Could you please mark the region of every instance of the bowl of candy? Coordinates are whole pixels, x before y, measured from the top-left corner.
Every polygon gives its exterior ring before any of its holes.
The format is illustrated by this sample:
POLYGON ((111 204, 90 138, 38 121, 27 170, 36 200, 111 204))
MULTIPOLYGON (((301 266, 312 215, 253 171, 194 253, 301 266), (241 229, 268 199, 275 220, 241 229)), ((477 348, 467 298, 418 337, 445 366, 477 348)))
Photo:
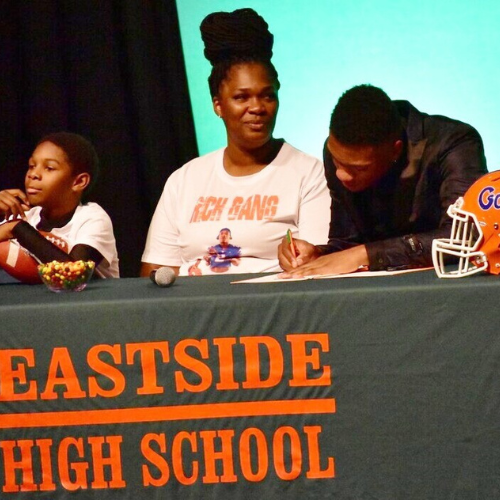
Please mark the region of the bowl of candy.
POLYGON ((96 264, 92 261, 86 261, 81 260, 73 262, 64 262, 54 261, 47 263, 38 265, 38 272, 44 284, 53 292, 78 292, 84 289, 91 278, 96 264))

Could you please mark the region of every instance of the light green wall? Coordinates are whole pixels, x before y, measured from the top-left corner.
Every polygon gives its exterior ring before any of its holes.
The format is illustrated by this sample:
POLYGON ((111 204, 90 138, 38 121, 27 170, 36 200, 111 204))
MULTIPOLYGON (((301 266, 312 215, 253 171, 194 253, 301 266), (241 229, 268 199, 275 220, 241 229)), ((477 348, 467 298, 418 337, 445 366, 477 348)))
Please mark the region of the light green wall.
POLYGON ((266 19, 275 38, 273 61, 278 71, 282 86, 280 92, 280 108, 275 134, 310 154, 321 156, 323 142, 327 135, 330 112, 343 91, 357 84, 370 83, 382 87, 393 99, 409 99, 419 110, 434 114, 442 114, 473 124, 483 136, 490 171, 500 168, 500 28, 500 2, 481 0, 423 0, 417 1, 361 0, 245 0, 177 0, 182 37, 200 154, 225 145, 224 125, 213 114, 207 82, 210 66, 204 58, 199 26, 205 15, 218 10, 229 11, 244 7, 252 7, 266 19))

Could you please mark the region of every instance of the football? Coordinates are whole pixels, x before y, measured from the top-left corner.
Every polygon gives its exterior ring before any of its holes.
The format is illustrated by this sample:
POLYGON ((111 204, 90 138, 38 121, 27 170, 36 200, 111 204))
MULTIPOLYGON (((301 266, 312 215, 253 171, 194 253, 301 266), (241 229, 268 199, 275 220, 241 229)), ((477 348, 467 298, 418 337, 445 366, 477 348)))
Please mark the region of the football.
MULTIPOLYGON (((10 275, 23 283, 32 284, 37 284, 42 282, 37 269, 38 263, 25 248, 21 246, 14 240, 0 242, 0 268, 4 270, 10 275)), ((65 252, 68 252, 68 246, 66 241, 61 238, 50 233, 40 231, 49 241, 65 252)))

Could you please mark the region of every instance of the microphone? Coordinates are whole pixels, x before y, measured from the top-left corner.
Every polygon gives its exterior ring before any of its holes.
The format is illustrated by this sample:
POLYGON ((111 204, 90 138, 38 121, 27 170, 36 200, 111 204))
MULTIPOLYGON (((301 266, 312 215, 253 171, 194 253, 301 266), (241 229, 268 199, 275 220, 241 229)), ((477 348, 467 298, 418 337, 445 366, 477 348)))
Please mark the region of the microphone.
POLYGON ((157 285, 161 287, 168 287, 172 285, 176 280, 176 276, 175 272, 172 268, 165 266, 166 267, 161 267, 155 270, 151 271, 150 276, 151 281, 157 285))

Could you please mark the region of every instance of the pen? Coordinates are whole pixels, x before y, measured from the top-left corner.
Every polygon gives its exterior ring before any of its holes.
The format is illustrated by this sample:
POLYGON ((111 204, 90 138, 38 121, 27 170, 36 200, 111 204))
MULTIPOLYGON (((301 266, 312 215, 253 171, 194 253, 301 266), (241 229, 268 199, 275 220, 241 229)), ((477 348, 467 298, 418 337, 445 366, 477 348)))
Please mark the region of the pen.
POLYGON ((297 257, 297 255, 295 246, 290 228, 287 231, 287 240, 291 248, 291 251, 294 259, 298 258, 297 257))

